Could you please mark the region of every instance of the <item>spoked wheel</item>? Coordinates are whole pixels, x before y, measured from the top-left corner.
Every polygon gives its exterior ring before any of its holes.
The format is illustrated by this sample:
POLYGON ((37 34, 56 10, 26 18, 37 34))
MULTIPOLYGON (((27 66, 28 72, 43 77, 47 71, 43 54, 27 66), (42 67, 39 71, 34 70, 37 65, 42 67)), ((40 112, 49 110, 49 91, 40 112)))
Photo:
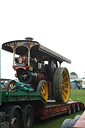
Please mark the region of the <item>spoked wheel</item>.
POLYGON ((16 81, 14 80, 10 80, 6 83, 5 87, 6 86, 8 92, 11 92, 12 88, 16 85, 16 81))
POLYGON ((18 78, 20 82, 24 83, 28 84, 26 83, 31 83, 32 79, 32 74, 31 73, 27 71, 21 70, 19 74, 18 73, 18 78))
POLYGON ((56 69, 54 76, 53 87, 54 97, 57 102, 63 102, 64 103, 68 102, 70 94, 70 79, 69 74, 67 68, 64 68, 60 67, 56 69))
POLYGON ((31 128, 33 123, 34 117, 33 111, 31 106, 29 105, 28 105, 24 108, 23 117, 23 124, 24 128, 31 128))
POLYGON ((48 85, 46 81, 45 80, 41 80, 38 84, 37 90, 38 94, 39 92, 40 94, 44 99, 46 102, 48 98, 48 85))

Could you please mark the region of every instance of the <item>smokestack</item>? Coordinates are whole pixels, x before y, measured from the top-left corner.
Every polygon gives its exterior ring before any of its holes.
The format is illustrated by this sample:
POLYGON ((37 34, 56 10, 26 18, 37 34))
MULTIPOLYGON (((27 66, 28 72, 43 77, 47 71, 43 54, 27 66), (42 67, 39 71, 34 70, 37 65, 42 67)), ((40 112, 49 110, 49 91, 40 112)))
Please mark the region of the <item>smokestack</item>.
POLYGON ((32 41, 34 39, 30 37, 28 37, 24 38, 28 41, 32 41))

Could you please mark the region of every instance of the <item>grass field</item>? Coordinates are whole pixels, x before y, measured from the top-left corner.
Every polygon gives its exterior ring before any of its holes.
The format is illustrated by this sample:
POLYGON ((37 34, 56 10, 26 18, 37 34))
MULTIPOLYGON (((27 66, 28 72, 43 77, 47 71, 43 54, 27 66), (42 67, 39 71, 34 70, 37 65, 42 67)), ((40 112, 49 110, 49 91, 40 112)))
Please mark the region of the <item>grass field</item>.
MULTIPOLYGON (((52 118, 41 121, 40 119, 37 119, 34 123, 32 128, 61 128, 62 123, 65 119, 69 118, 73 118, 76 116, 74 115, 79 115, 83 113, 83 111, 79 111, 81 112, 78 112, 74 114, 69 115, 69 116, 66 114, 54 117, 52 117, 52 118)), ((70 93, 70 98, 73 100, 78 100, 79 98, 79 101, 83 102, 85 105, 85 90, 79 89, 81 90, 71 90, 70 93)))
POLYGON ((85 89, 77 89, 79 90, 75 89, 77 90, 71 90, 70 93, 70 97, 72 100, 76 100, 79 99, 79 101, 83 102, 85 105, 85 89))

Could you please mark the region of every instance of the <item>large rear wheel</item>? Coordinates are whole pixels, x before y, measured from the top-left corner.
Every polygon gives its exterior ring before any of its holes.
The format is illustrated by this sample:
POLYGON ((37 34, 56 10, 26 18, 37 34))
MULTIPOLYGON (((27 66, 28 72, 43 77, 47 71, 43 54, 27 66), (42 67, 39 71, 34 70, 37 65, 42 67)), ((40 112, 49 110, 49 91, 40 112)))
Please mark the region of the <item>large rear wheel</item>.
POLYGON ((53 88, 54 97, 57 103, 58 101, 60 103, 61 102, 65 103, 68 102, 70 94, 70 80, 69 73, 67 69, 68 68, 64 68, 61 67, 57 68, 54 75, 53 88))

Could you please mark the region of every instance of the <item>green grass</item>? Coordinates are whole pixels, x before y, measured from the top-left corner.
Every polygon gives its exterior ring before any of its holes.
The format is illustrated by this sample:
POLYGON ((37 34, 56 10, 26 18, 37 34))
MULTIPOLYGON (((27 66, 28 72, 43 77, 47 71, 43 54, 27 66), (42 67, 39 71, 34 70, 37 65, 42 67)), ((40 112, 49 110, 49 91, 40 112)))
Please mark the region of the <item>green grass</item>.
MULTIPOLYGON (((39 119, 37 119, 34 123, 32 128, 61 128, 61 126, 64 120, 68 118, 74 118, 76 114, 77 115, 81 115, 83 112, 84 111, 79 111, 81 112, 78 112, 74 114, 72 114, 68 116, 67 114, 61 115, 47 119, 42 121, 39 119)), ((85 90, 79 89, 81 90, 71 90, 70 93, 70 97, 72 100, 76 100, 79 99, 79 101, 83 102, 85 105, 85 90)))
POLYGON ((71 90, 70 93, 70 97, 72 100, 76 100, 79 99, 79 101, 83 102, 85 105, 85 90, 83 89, 79 89, 81 90, 71 90))

